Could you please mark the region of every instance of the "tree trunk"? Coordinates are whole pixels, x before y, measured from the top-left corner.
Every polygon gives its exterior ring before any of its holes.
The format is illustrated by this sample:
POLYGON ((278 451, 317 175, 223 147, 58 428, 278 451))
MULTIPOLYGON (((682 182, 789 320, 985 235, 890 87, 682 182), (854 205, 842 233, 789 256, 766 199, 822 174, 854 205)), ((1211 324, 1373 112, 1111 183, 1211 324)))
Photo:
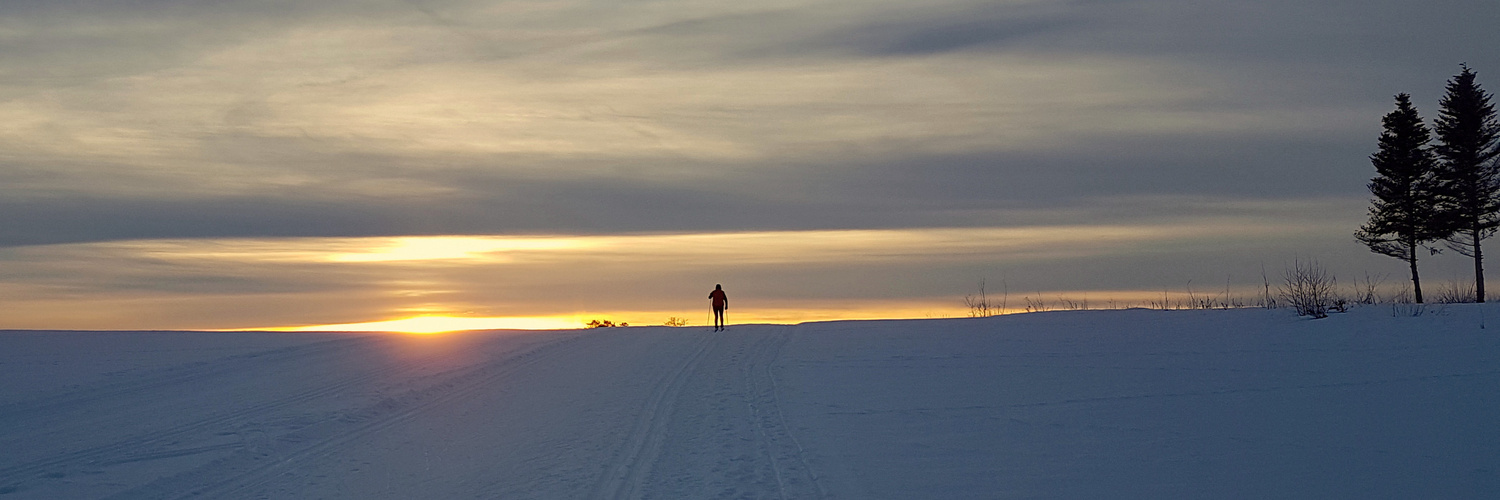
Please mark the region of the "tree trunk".
POLYGON ((1417 246, 1413 244, 1409 245, 1408 260, 1411 274, 1411 278, 1413 282, 1415 302, 1419 304, 1423 303, 1423 297, 1421 289, 1417 265, 1417 259, 1416 252, 1417 246))
POLYGON ((1480 242, 1481 231, 1477 229, 1472 231, 1473 243, 1473 255, 1476 278, 1476 302, 1481 303, 1485 303, 1485 290, 1482 261, 1482 254, 1480 242))

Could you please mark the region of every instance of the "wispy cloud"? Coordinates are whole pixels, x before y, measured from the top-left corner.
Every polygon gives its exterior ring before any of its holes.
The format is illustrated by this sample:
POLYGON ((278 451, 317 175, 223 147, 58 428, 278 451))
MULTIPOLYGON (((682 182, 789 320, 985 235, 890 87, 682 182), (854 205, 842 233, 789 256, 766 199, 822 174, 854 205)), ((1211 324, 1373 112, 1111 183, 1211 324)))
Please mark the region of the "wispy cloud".
MULTIPOLYGON (((1500 4, 1446 0, 1436 2, 1087 0, 944 1, 661 1, 645 2, 420 0, 373 2, 5 1, 0 11, 0 214, 0 247, 27 256, 31 245, 142 240, 381 237, 449 235, 592 235, 1127 226, 1183 224, 1184 215, 1293 221, 1361 218, 1369 154, 1391 94, 1413 91, 1426 111, 1459 61, 1500 75, 1491 20, 1500 17, 1500 4)), ((270 278, 301 264, 245 264, 244 273, 180 275, 147 260, 130 262, 134 273, 103 280, 147 293, 297 294, 325 286, 270 278)), ((1280 256, 1313 247, 1358 255, 1345 229, 1330 228, 1319 236, 1285 236, 1259 251, 1280 256)), ((25 293, 70 293, 70 274, 98 255, 68 253, 80 264, 37 264, 60 281, 25 293)), ((1174 279, 1122 271, 1093 278, 1124 287, 1174 279)), ((400 301, 359 296, 384 308, 400 301)))
POLYGON ((654 312, 651 321, 698 311, 703 283, 728 282, 747 309, 793 322, 821 318, 831 310, 871 312, 854 302, 873 301, 896 312, 922 308, 950 315, 960 308, 956 296, 981 278, 1004 279, 1020 294, 1043 290, 1112 290, 1123 294, 1143 289, 1130 272, 1157 273, 1161 264, 1173 263, 1172 280, 1221 280, 1220 272, 1238 272, 1243 286, 1266 241, 1308 239, 1343 221, 1278 222, 1273 218, 1245 218, 1242 213, 1276 210, 1268 206, 1221 206, 1221 215, 1203 214, 1155 224, 1047 225, 1006 228, 962 228, 508 237, 486 236, 142 240, 12 248, 0 253, 0 306, 13 327, 100 328, 246 328, 353 323, 420 316, 525 317, 654 312), (107 318, 69 317, 62 311, 82 305, 107 318), (1215 255, 1214 262, 1198 262, 1193 255, 1215 255))

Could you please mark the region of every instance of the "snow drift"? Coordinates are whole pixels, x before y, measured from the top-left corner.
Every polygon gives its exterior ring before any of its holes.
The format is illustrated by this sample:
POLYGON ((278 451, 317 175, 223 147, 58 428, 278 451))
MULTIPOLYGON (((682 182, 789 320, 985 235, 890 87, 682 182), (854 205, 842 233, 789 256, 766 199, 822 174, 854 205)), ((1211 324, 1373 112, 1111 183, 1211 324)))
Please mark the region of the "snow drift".
POLYGON ((733 326, 726 332, 660 327, 551 332, 470 332, 444 335, 154 332, 2 332, 0 340, 0 498, 1047 498, 1492 498, 1500 494, 1500 324, 1500 308, 1465 304, 1410 317, 1376 305, 1312 322, 1283 310, 1054 312, 989 318, 733 326))

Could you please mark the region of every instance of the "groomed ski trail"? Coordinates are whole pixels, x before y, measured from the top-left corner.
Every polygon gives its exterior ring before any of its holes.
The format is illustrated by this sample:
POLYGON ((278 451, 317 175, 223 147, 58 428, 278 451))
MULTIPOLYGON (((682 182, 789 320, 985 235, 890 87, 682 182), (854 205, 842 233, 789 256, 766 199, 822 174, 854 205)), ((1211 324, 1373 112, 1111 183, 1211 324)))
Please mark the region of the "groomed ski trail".
POLYGON ((711 345, 712 337, 704 335, 695 335, 697 348, 675 371, 656 384, 654 390, 639 413, 624 445, 619 451, 589 498, 600 500, 638 498, 644 482, 666 439, 671 411, 681 396, 685 379, 695 373, 698 363, 711 345))

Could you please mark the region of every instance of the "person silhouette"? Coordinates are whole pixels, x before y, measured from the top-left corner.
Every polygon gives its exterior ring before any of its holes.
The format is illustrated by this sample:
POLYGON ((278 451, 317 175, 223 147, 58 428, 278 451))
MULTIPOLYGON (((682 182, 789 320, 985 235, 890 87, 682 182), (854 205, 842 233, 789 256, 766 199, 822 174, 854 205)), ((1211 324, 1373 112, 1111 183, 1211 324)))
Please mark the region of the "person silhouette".
POLYGON ((727 296, 720 285, 716 284, 715 288, 709 295, 714 316, 715 327, 714 331, 721 331, 725 329, 724 320, 724 310, 727 309, 727 296))

